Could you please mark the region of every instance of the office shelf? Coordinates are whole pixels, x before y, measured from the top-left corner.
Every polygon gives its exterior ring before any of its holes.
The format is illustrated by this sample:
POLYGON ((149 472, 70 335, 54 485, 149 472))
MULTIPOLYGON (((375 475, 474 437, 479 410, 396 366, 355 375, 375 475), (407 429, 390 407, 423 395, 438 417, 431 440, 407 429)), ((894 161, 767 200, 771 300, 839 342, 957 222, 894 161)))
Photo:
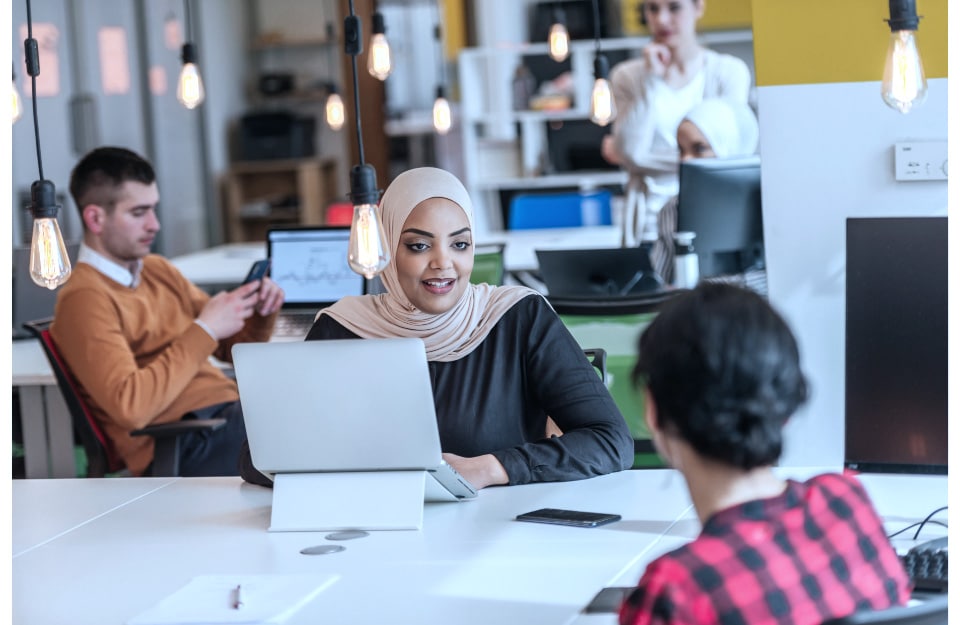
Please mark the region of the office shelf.
POLYGON ((225 178, 225 237, 228 242, 264 241, 266 232, 271 225, 308 224, 324 224, 324 209, 337 199, 338 159, 331 157, 310 159, 291 159, 271 161, 240 162, 232 165, 225 178))

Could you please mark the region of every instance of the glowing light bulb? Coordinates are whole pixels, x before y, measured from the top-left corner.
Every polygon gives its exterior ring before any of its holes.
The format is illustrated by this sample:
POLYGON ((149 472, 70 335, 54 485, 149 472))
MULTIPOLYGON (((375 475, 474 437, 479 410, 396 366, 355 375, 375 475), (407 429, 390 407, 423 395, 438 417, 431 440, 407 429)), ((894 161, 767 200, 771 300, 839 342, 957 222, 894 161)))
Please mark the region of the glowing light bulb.
POLYGON ((445 96, 444 88, 442 86, 437 88, 437 96, 434 103, 432 112, 434 129, 441 135, 447 134, 452 126, 452 116, 449 103, 445 96))
POLYGON ((56 188, 50 180, 37 180, 31 184, 31 203, 29 208, 33 218, 33 226, 29 267, 32 280, 37 284, 52 290, 65 282, 71 273, 71 265, 57 221, 56 217, 60 207, 56 203, 56 188))
POLYGON ((193 63, 185 63, 178 79, 177 98, 187 109, 193 109, 203 102, 205 95, 203 84, 197 66, 193 63))
POLYGON ((569 55, 569 35, 567 29, 564 24, 560 22, 556 22, 551 27, 548 38, 549 44, 549 54, 552 59, 557 62, 563 62, 569 55))
POLYGON ((352 270, 370 279, 380 272, 388 265, 390 258, 386 243, 386 239, 374 204, 365 203, 355 205, 350 234, 348 253, 348 262, 352 270))
POLYGON ((12 123, 14 123, 22 117, 23 110, 21 97, 17 88, 15 79, 12 86, 12 123))
POLYGON ((40 286, 53 290, 65 282, 71 273, 71 265, 57 220, 54 216, 53 218, 40 218, 34 220, 30 256, 30 274, 33 281, 40 286))
POLYGON ((177 98, 187 109, 193 109, 203 102, 205 95, 203 84, 196 64, 197 60, 197 53, 194 44, 188 42, 183 44, 181 51, 181 58, 183 65, 178 81, 177 92, 177 98))
POLYGON ((881 89, 882 99, 888 106, 905 114, 909 112, 913 106, 922 103, 926 97, 927 85, 920 55, 913 30, 899 30, 891 33, 886 58, 881 89))
POLYGON ((388 77, 392 70, 391 50, 388 41, 383 33, 374 33, 371 38, 369 55, 368 56, 368 70, 371 75, 382 81, 388 77))
POLYGON ((616 116, 617 112, 610 85, 607 79, 609 71, 609 65, 605 56, 598 53, 594 60, 594 70, 595 82, 591 94, 590 110, 592 123, 602 126, 607 126, 616 116))
POLYGON ((344 104, 340 95, 336 91, 332 91, 328 96, 325 106, 326 121, 330 128, 335 131, 339 131, 343 126, 345 122, 345 115, 344 104))

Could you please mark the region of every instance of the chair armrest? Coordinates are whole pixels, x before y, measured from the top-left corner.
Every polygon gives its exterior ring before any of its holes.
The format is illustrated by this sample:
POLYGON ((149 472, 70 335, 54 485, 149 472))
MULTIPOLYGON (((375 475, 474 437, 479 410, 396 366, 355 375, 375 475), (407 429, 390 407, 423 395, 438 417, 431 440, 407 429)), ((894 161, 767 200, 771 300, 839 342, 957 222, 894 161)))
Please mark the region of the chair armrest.
POLYGON ((131 436, 152 436, 155 438, 177 436, 182 433, 193 431, 206 430, 216 430, 222 427, 226 424, 226 419, 222 418, 212 418, 210 419, 191 419, 167 423, 156 424, 132 431, 131 436))

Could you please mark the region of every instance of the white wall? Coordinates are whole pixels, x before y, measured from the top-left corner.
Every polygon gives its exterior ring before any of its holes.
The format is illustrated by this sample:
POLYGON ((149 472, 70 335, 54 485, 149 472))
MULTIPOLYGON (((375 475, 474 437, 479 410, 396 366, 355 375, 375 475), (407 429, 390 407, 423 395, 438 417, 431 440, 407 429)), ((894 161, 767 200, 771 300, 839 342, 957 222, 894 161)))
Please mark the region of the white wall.
POLYGON ((843 462, 845 271, 845 221, 846 217, 946 215, 947 211, 947 181, 896 182, 893 173, 893 144, 907 140, 945 140, 947 136, 947 79, 930 80, 927 101, 904 116, 881 103, 879 82, 824 84, 763 87, 759 88, 764 224, 770 300, 785 316, 799 338, 804 368, 810 379, 813 394, 807 407, 796 415, 789 427, 783 465, 838 466, 843 462))

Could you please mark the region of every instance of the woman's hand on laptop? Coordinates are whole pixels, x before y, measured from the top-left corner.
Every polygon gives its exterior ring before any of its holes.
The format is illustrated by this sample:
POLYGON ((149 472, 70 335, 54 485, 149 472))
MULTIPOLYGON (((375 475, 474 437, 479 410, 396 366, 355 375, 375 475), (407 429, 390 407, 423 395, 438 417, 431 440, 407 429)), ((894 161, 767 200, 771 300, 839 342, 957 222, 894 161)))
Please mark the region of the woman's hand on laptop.
POLYGON ((504 485, 509 483, 508 476, 502 464, 491 454, 468 458, 449 453, 443 453, 442 457, 450 465, 464 478, 477 489, 481 489, 491 485, 504 485))

